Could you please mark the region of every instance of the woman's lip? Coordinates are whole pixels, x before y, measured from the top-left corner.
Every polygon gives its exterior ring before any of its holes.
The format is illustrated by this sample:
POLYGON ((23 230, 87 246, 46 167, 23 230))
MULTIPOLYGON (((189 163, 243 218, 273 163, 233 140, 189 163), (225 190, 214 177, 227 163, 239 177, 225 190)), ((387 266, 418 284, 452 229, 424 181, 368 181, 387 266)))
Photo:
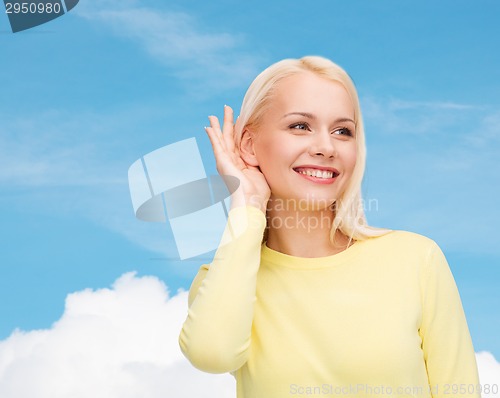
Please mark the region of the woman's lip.
POLYGON ((322 178, 318 177, 310 176, 309 175, 300 173, 294 169, 295 172, 300 176, 310 181, 320 184, 331 184, 335 181, 338 176, 338 174, 334 175, 334 177, 330 178, 322 178))

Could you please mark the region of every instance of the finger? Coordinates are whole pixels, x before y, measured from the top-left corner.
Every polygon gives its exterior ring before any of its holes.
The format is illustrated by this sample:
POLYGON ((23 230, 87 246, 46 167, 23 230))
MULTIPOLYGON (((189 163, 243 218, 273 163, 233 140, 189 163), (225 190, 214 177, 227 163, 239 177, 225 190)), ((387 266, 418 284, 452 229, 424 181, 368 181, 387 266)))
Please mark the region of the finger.
POLYGON ((205 127, 205 131, 206 131, 212 146, 215 157, 218 158, 222 155, 221 154, 225 152, 224 147, 225 146, 222 140, 221 135, 216 132, 213 128, 214 127, 205 127))
MULTIPOLYGON (((229 161, 240 168, 243 166, 239 154, 234 151, 229 150, 228 146, 234 147, 233 133, 225 126, 224 128, 226 132, 222 134, 219 121, 216 116, 208 116, 211 126, 206 128, 208 134, 212 144, 216 161, 221 162, 225 162, 229 161)), ((229 126, 232 130, 232 108, 227 111, 225 110, 225 119, 229 124, 229 126)))
POLYGON ((223 138, 226 144, 227 149, 232 152, 234 151, 234 112, 230 106, 224 105, 224 117, 223 134, 223 138))
POLYGON ((222 134, 219 122, 217 117, 212 115, 208 117, 210 123, 210 127, 206 127, 207 133, 209 133, 209 139, 211 134, 216 144, 221 150, 225 149, 225 144, 222 137, 222 134))
POLYGON ((216 133, 221 134, 223 134, 222 133, 219 121, 217 117, 215 116, 209 116, 208 118, 210 122, 211 127, 213 128, 216 133))

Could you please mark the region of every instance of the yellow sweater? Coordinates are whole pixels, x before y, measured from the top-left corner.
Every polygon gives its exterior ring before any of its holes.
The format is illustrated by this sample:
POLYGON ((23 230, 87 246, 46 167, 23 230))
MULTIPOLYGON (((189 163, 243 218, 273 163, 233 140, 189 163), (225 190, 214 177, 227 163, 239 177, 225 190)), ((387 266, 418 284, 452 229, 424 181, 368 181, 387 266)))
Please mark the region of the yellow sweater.
POLYGON ((266 221, 262 211, 252 207, 231 209, 229 220, 232 225, 248 223, 245 232, 230 243, 219 248, 211 265, 202 265, 190 289, 188 315, 179 338, 181 349, 194 366, 204 371, 215 373, 232 372, 237 380, 237 398, 328 397, 479 397, 477 368, 472 344, 457 288, 445 258, 437 245, 430 239, 409 232, 393 231, 383 236, 357 242, 344 251, 331 256, 318 258, 298 258, 274 251, 261 243, 266 221))

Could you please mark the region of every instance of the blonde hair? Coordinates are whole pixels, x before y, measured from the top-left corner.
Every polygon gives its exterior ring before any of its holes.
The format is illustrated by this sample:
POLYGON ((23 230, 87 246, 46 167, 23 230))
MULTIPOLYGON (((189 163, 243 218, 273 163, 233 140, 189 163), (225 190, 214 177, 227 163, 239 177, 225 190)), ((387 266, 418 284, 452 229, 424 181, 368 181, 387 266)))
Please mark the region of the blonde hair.
POLYGON ((365 136, 360 106, 356 89, 350 77, 340 66, 325 58, 317 56, 307 56, 299 59, 285 59, 270 66, 257 76, 246 92, 235 128, 235 143, 239 148, 243 131, 250 127, 257 127, 270 103, 276 84, 284 78, 298 73, 311 72, 325 79, 342 84, 350 96, 354 107, 355 115, 357 155, 356 164, 351 178, 342 194, 333 205, 333 210, 335 214, 334 220, 330 234, 330 241, 334 241, 335 233, 337 229, 350 238, 356 240, 362 240, 372 237, 382 235, 390 231, 368 226, 364 212, 361 191, 361 185, 364 173, 366 158, 365 136))

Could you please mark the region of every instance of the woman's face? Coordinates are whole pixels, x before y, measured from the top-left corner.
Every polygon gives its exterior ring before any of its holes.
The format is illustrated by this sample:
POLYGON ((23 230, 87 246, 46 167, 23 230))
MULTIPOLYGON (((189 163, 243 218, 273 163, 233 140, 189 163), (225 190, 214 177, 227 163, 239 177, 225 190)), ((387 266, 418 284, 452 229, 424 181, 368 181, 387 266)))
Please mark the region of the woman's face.
POLYGON ((296 208, 312 210, 318 210, 327 208, 340 197, 352 175, 356 160, 356 144, 354 114, 354 107, 347 91, 340 83, 329 81, 310 72, 304 72, 287 77, 278 83, 268 108, 255 132, 254 149, 259 166, 271 189, 271 200, 282 201, 289 207, 291 198, 296 208))

